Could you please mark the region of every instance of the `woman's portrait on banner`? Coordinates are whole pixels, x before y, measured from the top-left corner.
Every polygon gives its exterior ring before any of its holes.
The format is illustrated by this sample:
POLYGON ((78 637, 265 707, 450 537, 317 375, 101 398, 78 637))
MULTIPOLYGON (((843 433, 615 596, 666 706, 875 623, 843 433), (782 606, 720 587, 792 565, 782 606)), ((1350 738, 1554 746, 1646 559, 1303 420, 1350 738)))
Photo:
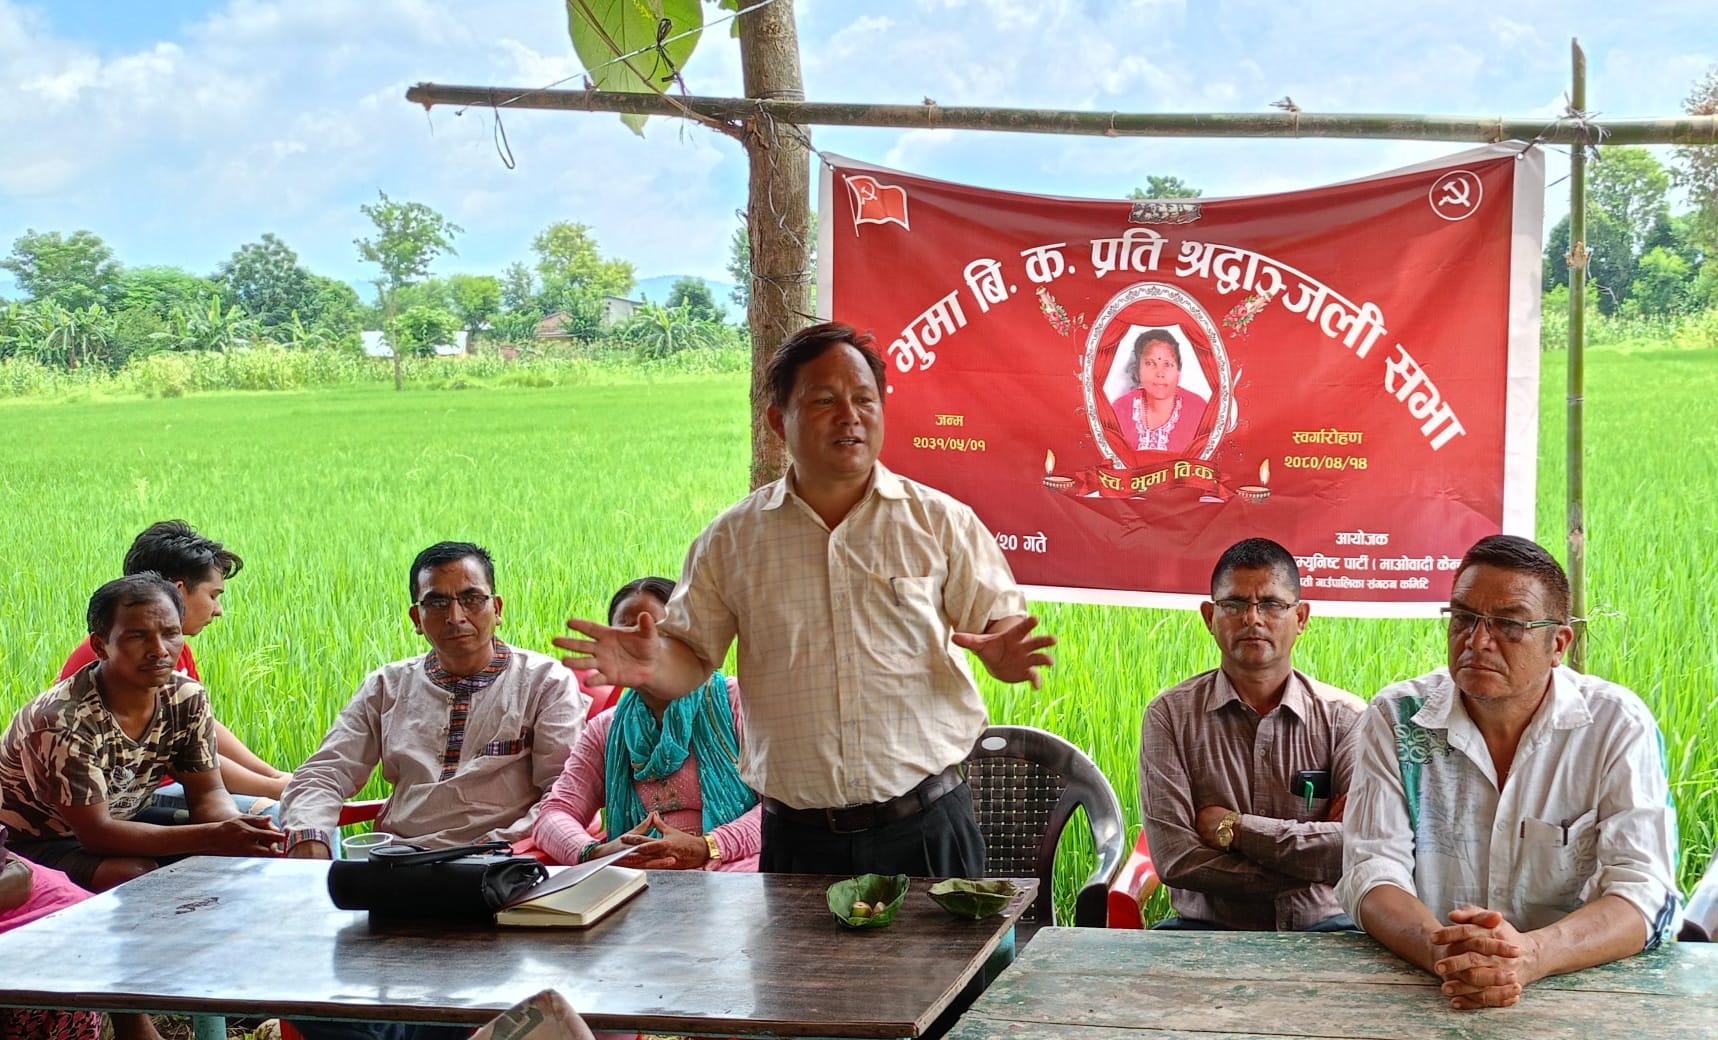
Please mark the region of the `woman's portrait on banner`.
POLYGON ((1182 289, 1163 283, 1138 283, 1113 296, 1090 327, 1084 371, 1088 417, 1099 444, 1112 466, 1127 467, 1156 454, 1209 458, 1223 432, 1218 418, 1228 413, 1228 359, 1216 326, 1204 308, 1182 289))

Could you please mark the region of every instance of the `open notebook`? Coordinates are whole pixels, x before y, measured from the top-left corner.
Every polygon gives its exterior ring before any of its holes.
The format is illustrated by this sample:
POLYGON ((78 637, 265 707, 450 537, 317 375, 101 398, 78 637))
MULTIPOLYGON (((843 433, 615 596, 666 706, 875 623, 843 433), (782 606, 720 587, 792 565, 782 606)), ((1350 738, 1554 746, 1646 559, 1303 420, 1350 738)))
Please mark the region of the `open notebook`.
POLYGON ((612 861, 626 855, 630 849, 574 866, 550 868, 550 876, 496 913, 496 922, 501 925, 547 927, 584 927, 594 923, 647 886, 645 871, 610 865, 612 861))

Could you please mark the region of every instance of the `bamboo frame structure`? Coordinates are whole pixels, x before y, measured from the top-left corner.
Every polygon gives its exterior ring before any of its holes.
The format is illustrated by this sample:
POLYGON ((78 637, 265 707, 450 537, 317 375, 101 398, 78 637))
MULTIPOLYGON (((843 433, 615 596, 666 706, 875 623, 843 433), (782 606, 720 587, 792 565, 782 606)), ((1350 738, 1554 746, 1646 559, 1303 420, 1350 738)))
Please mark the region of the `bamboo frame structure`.
POLYGON ((1556 119, 1493 116, 1307 113, 1285 98, 1277 113, 1134 113, 939 105, 927 98, 921 106, 716 97, 420 83, 407 90, 405 99, 428 108, 443 105, 688 117, 689 113, 734 135, 757 123, 912 129, 946 129, 1111 137, 1320 138, 1423 140, 1494 143, 1506 140, 1571 145, 1570 313, 1566 449, 1567 563, 1576 636, 1568 652, 1569 665, 1583 671, 1586 658, 1584 474, 1585 208, 1586 150, 1601 141, 1613 145, 1671 144, 1718 146, 1718 115, 1597 121, 1586 116, 1586 60, 1577 40, 1571 40, 1572 73, 1569 115, 1556 119))
POLYGON ((1323 137, 1495 142, 1516 139, 1552 144, 1591 144, 1601 135, 1607 144, 1718 144, 1718 115, 1600 121, 1577 118, 1386 114, 1340 114, 1300 112, 1151 114, 939 105, 885 105, 502 87, 464 86, 420 83, 406 90, 406 100, 431 108, 439 104, 491 108, 597 112, 682 117, 688 112, 737 127, 755 119, 772 119, 780 123, 906 129, 949 129, 1117 137, 1323 137))
MULTIPOLYGON (((1570 610, 1576 635, 1567 652, 1568 663, 1577 671, 1585 671, 1587 643, 1585 569, 1584 472, 1584 383, 1585 293, 1588 255, 1585 246, 1585 181, 1586 147, 1571 148, 1570 200, 1569 313, 1566 431, 1567 570, 1571 588, 1570 610)), ((1576 39, 1571 41, 1571 108, 1584 111, 1586 100, 1586 58, 1576 39)))

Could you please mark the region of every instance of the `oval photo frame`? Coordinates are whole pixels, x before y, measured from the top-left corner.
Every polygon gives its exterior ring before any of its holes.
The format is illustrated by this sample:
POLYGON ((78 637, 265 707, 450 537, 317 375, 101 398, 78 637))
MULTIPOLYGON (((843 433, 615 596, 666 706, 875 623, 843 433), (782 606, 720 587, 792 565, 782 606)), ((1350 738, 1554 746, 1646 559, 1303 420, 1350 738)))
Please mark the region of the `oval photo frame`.
POLYGON ((1197 440, 1197 458, 1204 460, 1211 458, 1225 433, 1232 406, 1231 369, 1226 347, 1215 322, 1199 302, 1178 286, 1159 282, 1140 282, 1126 287, 1111 297, 1089 327, 1081 373, 1087 419, 1093 439, 1112 468, 1124 470, 1140 463, 1124 461, 1114 448, 1099 409, 1099 399, 1114 421, 1113 409, 1103 389, 1116 365, 1135 335, 1153 328, 1166 328, 1185 346, 1190 348, 1211 391, 1202 420, 1210 418, 1209 429, 1197 440), (1209 345, 1209 351, 1190 341, 1180 326, 1143 325, 1125 332, 1115 346, 1115 355, 1107 358, 1101 378, 1096 371, 1100 349, 1110 328, 1131 304, 1154 300, 1174 306, 1198 330, 1209 345))

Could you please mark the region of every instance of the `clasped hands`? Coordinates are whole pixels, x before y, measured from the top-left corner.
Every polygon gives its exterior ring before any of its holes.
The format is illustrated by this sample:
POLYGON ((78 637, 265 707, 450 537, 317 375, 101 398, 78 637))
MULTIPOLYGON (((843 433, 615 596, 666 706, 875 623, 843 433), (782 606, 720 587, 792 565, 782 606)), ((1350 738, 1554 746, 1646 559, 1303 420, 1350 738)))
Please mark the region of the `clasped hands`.
POLYGON ((652 812, 637 826, 599 846, 586 858, 596 858, 617 852, 624 848, 630 849, 629 854, 616 861, 616 865, 646 869, 701 869, 709 860, 709 847, 704 836, 676 829, 666 823, 658 812, 652 812), (647 832, 655 829, 661 836, 652 838, 647 832))
POLYGON ((1524 987, 1539 978, 1537 941, 1529 934, 1522 934, 1497 911, 1467 904, 1450 912, 1451 925, 1435 930, 1429 940, 1439 955, 1432 968, 1442 981, 1441 991, 1450 1001, 1451 1007, 1460 1010, 1509 1006, 1517 1003, 1524 987))

